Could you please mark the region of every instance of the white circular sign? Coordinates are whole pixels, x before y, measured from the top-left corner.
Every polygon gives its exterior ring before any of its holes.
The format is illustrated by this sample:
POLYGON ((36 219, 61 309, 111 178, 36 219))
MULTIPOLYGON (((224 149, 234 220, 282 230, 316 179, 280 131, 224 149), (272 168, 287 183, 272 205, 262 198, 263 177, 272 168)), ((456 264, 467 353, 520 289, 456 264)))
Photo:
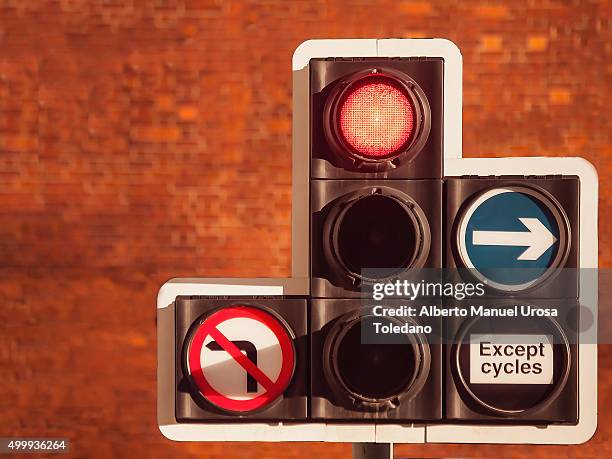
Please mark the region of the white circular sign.
POLYGON ((228 411, 241 412, 251 411, 268 405, 282 395, 292 378, 295 364, 295 351, 292 337, 284 324, 276 317, 260 308, 249 306, 237 305, 218 310, 203 320, 194 333, 187 352, 187 365, 189 375, 203 397, 215 406, 228 411))

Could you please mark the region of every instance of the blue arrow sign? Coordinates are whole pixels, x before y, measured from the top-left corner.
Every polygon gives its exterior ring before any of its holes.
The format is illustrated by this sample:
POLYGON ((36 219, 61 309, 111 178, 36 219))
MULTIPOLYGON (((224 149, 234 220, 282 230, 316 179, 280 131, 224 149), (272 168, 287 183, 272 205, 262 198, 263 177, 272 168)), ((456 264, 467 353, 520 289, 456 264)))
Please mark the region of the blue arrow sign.
POLYGON ((545 274, 555 261, 559 250, 560 227, 561 223, 558 212, 554 213, 554 205, 546 197, 531 189, 520 187, 509 187, 489 190, 481 196, 467 209, 459 230, 459 251, 466 265, 481 274, 485 279, 502 288, 506 287, 527 286, 535 282, 545 274))
POLYGON ((543 223, 537 218, 533 218, 519 217, 518 220, 526 227, 527 231, 490 231, 474 230, 472 234, 472 241, 473 245, 485 245, 526 247, 525 251, 518 256, 516 260, 537 260, 558 240, 543 223))

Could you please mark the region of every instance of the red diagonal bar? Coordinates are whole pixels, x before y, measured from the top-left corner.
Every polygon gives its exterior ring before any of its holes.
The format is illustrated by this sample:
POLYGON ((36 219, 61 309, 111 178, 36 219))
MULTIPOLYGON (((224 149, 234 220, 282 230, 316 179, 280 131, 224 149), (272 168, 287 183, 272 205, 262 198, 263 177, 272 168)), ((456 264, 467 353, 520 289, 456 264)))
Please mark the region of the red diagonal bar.
POLYGON ((272 390, 274 386, 274 382, 269 378, 250 360, 240 351, 241 350, 229 340, 215 327, 209 331, 210 336, 235 360, 252 376, 268 391, 272 390))

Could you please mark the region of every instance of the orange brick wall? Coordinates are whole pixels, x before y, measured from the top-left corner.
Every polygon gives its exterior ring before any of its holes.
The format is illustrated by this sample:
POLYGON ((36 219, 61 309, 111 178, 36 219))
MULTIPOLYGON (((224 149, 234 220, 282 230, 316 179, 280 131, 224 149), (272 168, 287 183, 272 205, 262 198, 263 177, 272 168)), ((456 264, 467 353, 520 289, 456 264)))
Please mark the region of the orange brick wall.
MULTIPOLYGON (((328 37, 445 37, 457 42, 464 55, 464 156, 585 156, 598 168, 601 181, 600 262, 611 267, 610 226, 611 106, 612 7, 608 1, 446 2, 422 1, 197 1, 7 0, 0 2, 0 342, 0 436, 50 435, 71 437, 75 457, 203 457, 210 458, 311 457, 348 457, 349 446, 316 444, 175 444, 160 437, 155 420, 155 295, 160 283, 173 276, 284 276, 290 273, 291 54, 304 39, 328 37)), ((600 429, 595 439, 585 447, 398 446, 399 455, 492 457, 610 457, 612 356, 601 350, 600 429)))

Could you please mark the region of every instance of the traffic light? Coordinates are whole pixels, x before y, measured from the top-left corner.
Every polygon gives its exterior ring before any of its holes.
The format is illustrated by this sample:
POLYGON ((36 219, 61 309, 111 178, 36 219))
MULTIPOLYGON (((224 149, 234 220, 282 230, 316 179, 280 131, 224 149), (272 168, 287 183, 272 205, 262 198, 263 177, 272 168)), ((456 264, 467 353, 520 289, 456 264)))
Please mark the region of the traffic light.
MULTIPOLYGON (((440 341, 431 342, 431 336, 424 333, 402 333, 385 340, 376 339, 372 329, 374 324, 401 326, 406 323, 416 326, 417 321, 377 317, 369 307, 363 307, 357 299, 312 299, 311 304, 311 409, 313 418, 335 420, 350 419, 409 420, 420 421, 441 419, 442 413, 441 383, 442 379, 442 357, 440 341)), ((439 337, 441 323, 438 318, 421 323, 430 326, 439 337)), ((389 306, 400 306, 405 303, 400 300, 384 303, 389 306)))
POLYGON ((441 268, 441 227, 443 87, 443 60, 430 58, 414 59, 329 59, 313 59, 310 64, 310 107, 311 157, 310 180, 311 216, 311 295, 320 298, 341 298, 358 296, 363 282, 375 280, 364 277, 364 269, 380 270, 377 277, 382 278, 400 273, 408 269, 426 267, 441 268))
POLYGON ((445 182, 447 229, 445 247, 446 271, 455 282, 469 281, 482 283, 485 289, 484 299, 469 302, 490 309, 500 310, 516 306, 542 311, 556 311, 559 317, 495 317, 446 321, 447 339, 449 343, 445 348, 446 374, 445 384, 446 418, 452 420, 494 420, 507 422, 576 423, 578 418, 577 377, 578 348, 579 236, 579 181, 577 176, 552 176, 471 177, 447 178, 445 182), (524 349, 538 349, 534 356, 524 349))
POLYGON ((441 268, 442 259, 441 246, 442 237, 441 222, 442 180, 411 180, 353 179, 349 180, 312 180, 311 201, 311 295, 316 298, 357 298, 362 296, 362 290, 375 281, 421 268, 441 268))
POLYGON ((311 178, 316 179, 363 179, 367 178, 402 179, 440 179, 443 173, 442 149, 443 109, 443 58, 338 58, 330 57, 310 60, 311 178))
POLYGON ((292 237, 292 279, 176 279, 162 286, 158 300, 159 424, 164 435, 179 440, 203 440, 423 442, 576 443, 588 440, 596 427, 596 345, 585 340, 584 330, 597 325, 597 282, 587 284, 582 270, 597 267, 597 176, 584 160, 565 158, 461 159, 461 58, 445 40, 325 40, 308 42, 294 54, 294 107, 292 237), (440 285, 433 293, 372 295, 403 281, 422 287, 440 285), (470 284, 478 294, 466 293, 470 284))
POLYGON ((441 387, 441 345, 422 334, 404 334, 395 343, 363 343, 361 330, 372 317, 360 299, 372 283, 424 268, 442 268, 442 246, 443 104, 444 62, 442 58, 328 58, 310 60, 310 203, 312 416, 324 419, 349 419, 362 418, 419 420, 440 418, 442 414, 441 387))

